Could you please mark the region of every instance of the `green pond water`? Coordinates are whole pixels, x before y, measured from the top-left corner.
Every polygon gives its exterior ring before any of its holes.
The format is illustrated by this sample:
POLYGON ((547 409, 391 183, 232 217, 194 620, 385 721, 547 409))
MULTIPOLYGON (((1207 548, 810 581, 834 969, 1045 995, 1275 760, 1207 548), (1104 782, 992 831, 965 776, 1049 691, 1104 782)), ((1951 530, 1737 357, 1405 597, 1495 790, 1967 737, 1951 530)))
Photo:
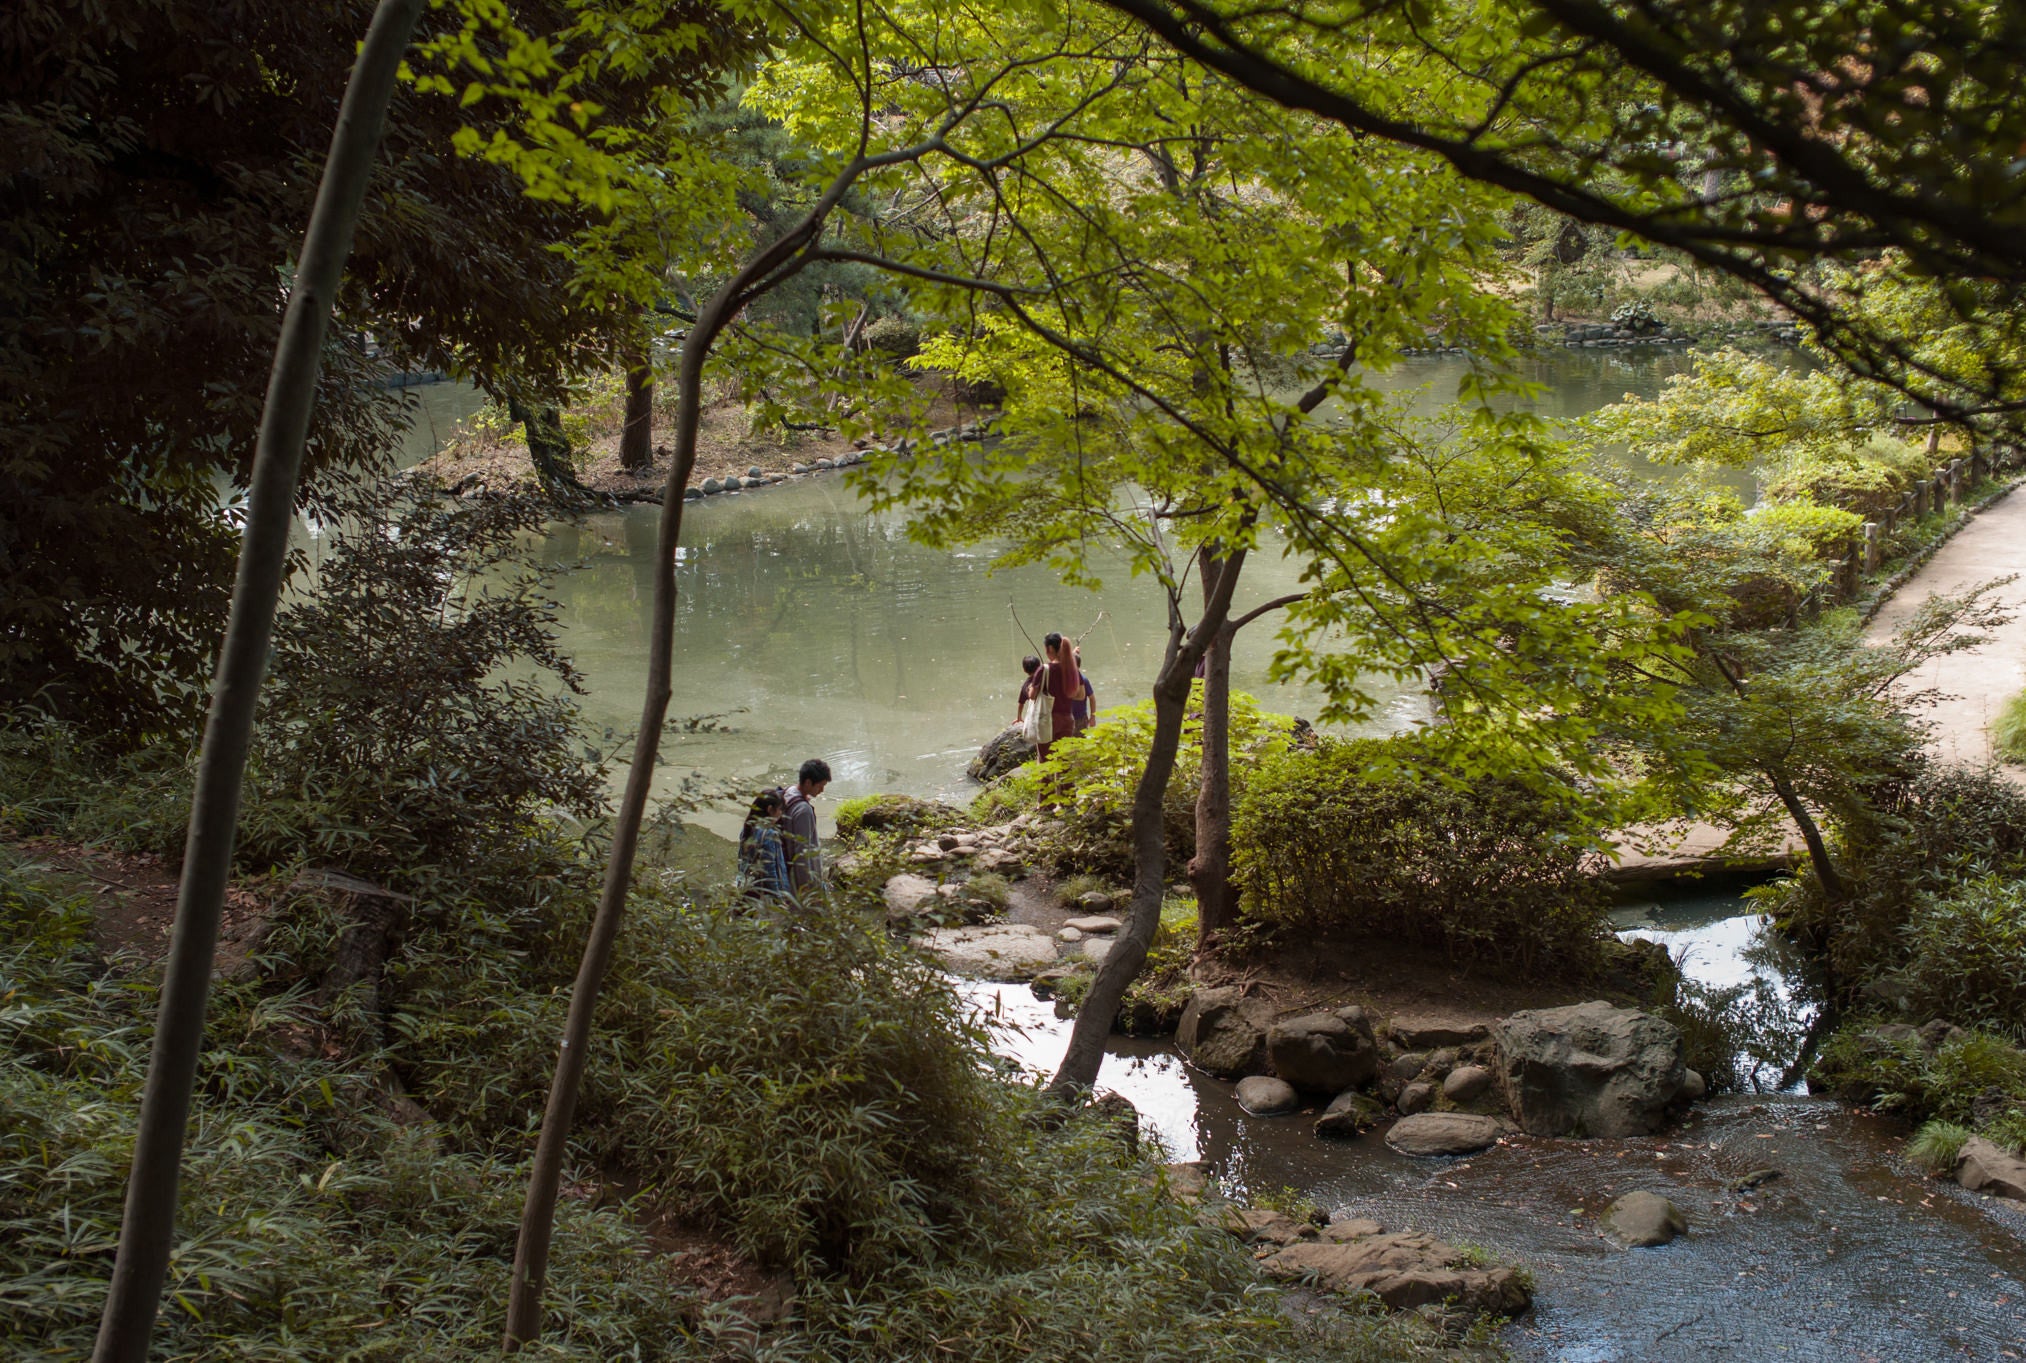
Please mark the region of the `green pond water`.
MULTIPOLYGON (((656 788, 665 795, 693 776, 750 789, 787 779, 805 757, 822 757, 836 774, 825 804, 879 790, 962 798, 971 788, 963 769, 978 747, 1013 717, 1021 656, 1030 650, 1009 606, 1035 639, 1050 629, 1083 635, 1086 665, 1102 707, 1145 698, 1164 646, 1162 594, 1154 583, 1129 577, 1118 554, 1093 542, 1086 561, 1105 581, 1098 593, 1062 585, 1045 567, 992 572, 993 542, 944 553, 911 542, 903 516, 870 513, 839 476, 825 474, 691 504, 685 514, 670 731, 656 788), (715 717, 687 732, 681 719, 715 717)), ((639 506, 553 525, 541 551, 567 569, 557 583, 565 647, 590 684, 585 709, 594 725, 629 732, 642 700, 655 508, 639 506)), ((1553 417, 1576 417, 1631 392, 1649 394, 1687 363, 1681 351, 1656 348, 1555 354, 1533 362, 1527 375, 1543 386, 1534 406, 1553 417)), ((1275 631, 1263 622, 1239 636, 1233 680, 1275 711, 1314 717, 1322 698, 1307 688, 1267 683, 1275 631)), ((1468 366, 1462 357, 1434 356, 1407 360, 1386 381, 1430 413, 1450 399, 1468 366)), ((1296 588, 1296 568, 1268 552, 1249 562, 1237 609, 1296 588)), ((1394 687, 1383 691, 1369 730, 1396 731, 1426 718, 1425 699, 1394 687)), ((736 827, 735 812, 704 810, 692 822, 720 834, 736 827)), ((456 389, 428 413, 440 433, 456 389)))

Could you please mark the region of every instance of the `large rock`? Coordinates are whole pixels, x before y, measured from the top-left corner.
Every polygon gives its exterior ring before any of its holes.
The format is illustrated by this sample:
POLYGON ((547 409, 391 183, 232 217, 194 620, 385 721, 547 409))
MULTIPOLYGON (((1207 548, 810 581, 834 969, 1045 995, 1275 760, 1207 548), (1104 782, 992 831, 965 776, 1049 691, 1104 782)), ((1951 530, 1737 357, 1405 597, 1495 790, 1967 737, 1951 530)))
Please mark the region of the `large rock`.
POLYGON ((1267 1076, 1254 1075, 1240 1080, 1236 1088, 1236 1097, 1239 1105, 1251 1115, 1266 1116, 1280 1115, 1298 1110, 1301 1098, 1294 1088, 1283 1080, 1267 1076))
POLYGON ((1003 981, 1023 980, 1057 962, 1055 942, 1039 929, 1028 924, 999 924, 942 929, 926 933, 920 941, 923 947, 953 973, 1003 981))
POLYGON ((985 744, 967 768, 967 774, 974 780, 990 782, 1033 759, 1036 754, 1035 746, 1026 740, 1018 725, 1009 726, 985 744))
POLYGON ((1349 1228, 1369 1232, 1336 1238, 1337 1225, 1326 1227, 1320 1239, 1289 1244, 1263 1259, 1262 1267, 1272 1278, 1313 1282, 1341 1293, 1370 1293, 1391 1310, 1404 1310, 1444 1304, 1488 1315, 1518 1315, 1531 1303, 1521 1275, 1509 1267, 1471 1267, 1466 1254, 1425 1232, 1385 1233, 1370 1222, 1354 1222, 1349 1228))
POLYGON ((1412 1115, 1401 1118, 1388 1131, 1385 1138, 1388 1146, 1402 1154, 1427 1157, 1464 1155, 1482 1150, 1496 1143, 1503 1127, 1495 1118, 1474 1114, 1445 1112, 1412 1115))
POLYGON ((1266 1042, 1268 1059, 1275 1073, 1300 1090, 1333 1095, 1368 1083, 1377 1075, 1379 1054, 1368 1026, 1348 1021, 1334 1013, 1316 1013, 1281 1022, 1269 1029, 1266 1042))
POLYGON ((1226 986, 1197 991, 1188 1001, 1177 1028, 1177 1043, 1194 1064, 1220 1077, 1235 1079, 1261 1070, 1266 1054, 1266 1005, 1247 998, 1240 987, 1226 986))
POLYGON ((1962 1148, 1955 1171, 1955 1178, 1964 1187, 1973 1191, 1983 1191, 2010 1198, 2026 1200, 2026 1161, 2008 1153, 1986 1138, 1972 1136, 1962 1148))
POLYGON ((1357 1136, 1384 1120, 1386 1115, 1385 1105, 1370 1095, 1354 1090, 1349 1090, 1335 1098, 1314 1124, 1315 1133, 1320 1137, 1335 1138, 1349 1138, 1357 1136))
POLYGON ((1417 1081, 1406 1085, 1394 1102, 1398 1110, 1403 1116, 1410 1116, 1426 1111, 1433 1103, 1436 1087, 1428 1081, 1417 1081))
POLYGON ((1594 1001, 1559 1008, 1518 1012, 1500 1023, 1495 1033, 1506 1100, 1522 1128, 1530 1134, 1552 1136, 1622 1137, 1649 1134, 1660 1130, 1687 1083, 1680 1034, 1671 1024, 1643 1012, 1594 1001))
POLYGON ((1603 1227, 1612 1237, 1628 1247, 1654 1247, 1668 1243, 1688 1229, 1685 1214, 1669 1199, 1650 1192, 1637 1191, 1621 1195, 1609 1205, 1601 1219, 1603 1227))
POLYGON ((939 897, 936 883, 918 875, 903 872, 892 877, 884 885, 883 894, 889 919, 906 919, 936 907, 939 897))

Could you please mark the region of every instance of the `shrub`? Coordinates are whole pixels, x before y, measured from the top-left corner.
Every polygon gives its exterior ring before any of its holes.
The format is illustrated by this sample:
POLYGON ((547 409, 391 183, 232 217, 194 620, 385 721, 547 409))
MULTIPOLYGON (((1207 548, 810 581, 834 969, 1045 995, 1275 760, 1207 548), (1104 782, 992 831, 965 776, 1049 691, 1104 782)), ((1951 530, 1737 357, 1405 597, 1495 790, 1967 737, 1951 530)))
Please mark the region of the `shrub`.
POLYGON ((253 823, 241 840, 245 859, 280 863, 306 854, 394 884, 424 865, 479 871, 497 858, 512 859, 558 817, 589 823, 603 813, 606 797, 603 764, 588 758, 576 708, 577 672, 555 646, 556 606, 544 596, 548 574, 525 563, 524 537, 548 519, 544 505, 514 497, 456 504, 426 482, 399 481, 354 494, 328 532, 330 546, 315 579, 278 621, 271 681, 264 693, 255 758, 257 790, 271 817, 253 823))
POLYGON ((1836 507, 1853 514, 1855 520, 1879 519, 1887 510, 1896 509, 1905 493, 1934 470, 1922 446, 1884 437, 1874 437, 1852 448, 1829 451, 1812 450, 1789 457, 1763 491, 1768 502, 1810 502, 1822 507, 1836 507))
POLYGON ((2009 920, 2019 904, 2003 883, 2026 874, 2026 793, 1996 771, 1933 764, 1917 768, 1908 778, 1872 792, 1872 815, 1839 830, 1838 864, 1847 888, 1846 900, 1831 904, 1811 871, 1755 892, 1782 929, 1828 959, 1831 978, 1844 996, 1901 999, 1916 1023, 1937 1016, 1998 1027, 2026 1038, 2026 1006, 2018 989, 1999 976, 2020 971, 2019 927, 2009 920), (1975 1000, 1951 984, 1951 954, 1960 950, 1981 981, 1975 1000), (1974 1004, 1976 1014, 1957 1014, 1965 1002, 1974 1004))
MULTIPOLYGON (((1131 801, 1155 727, 1151 700, 1104 711, 1102 721, 1079 738, 1054 744, 1048 761, 1028 763, 983 792, 974 803, 975 816, 988 820, 1005 818, 1052 803, 1059 828, 1045 838, 1040 854, 1057 872, 1094 874, 1103 886, 1131 880, 1134 864, 1130 840, 1131 801)), ((1194 854, 1194 808, 1201 777, 1201 683, 1197 681, 1181 736, 1176 765, 1163 800, 1163 831, 1169 867, 1178 874, 1194 854)), ((1230 705, 1230 744, 1234 804, 1257 758, 1286 747, 1295 722, 1290 718, 1264 713, 1255 698, 1234 690, 1230 705)))
POLYGON ((1975 1128, 2026 1106, 2026 1052, 1999 1036, 1960 1030, 1932 1048, 1913 1035, 1901 1035, 1870 1021, 1846 1026, 1829 1040, 1809 1077, 1810 1088, 1831 1091, 1848 1100, 1899 1113, 1914 1122, 1934 1118, 1975 1128))
POLYGON ((864 334, 865 342, 869 347, 897 362, 911 359, 922 350, 921 329, 916 323, 904 317, 889 314, 878 318, 868 325, 864 334))
POLYGON ((1594 967, 1607 934, 1604 894, 1593 874, 1596 840, 1564 804, 1514 780, 1464 780, 1436 766, 1415 739, 1324 741, 1316 750, 1270 754, 1254 766, 1234 809, 1235 864, 1246 914, 1264 924, 1346 937, 1398 940, 1444 949, 1455 959, 1509 963, 1580 974, 1594 967))
MULTIPOLYGON (((1419 1323, 1341 1314, 1310 1335, 1297 1328, 1233 1237, 1198 1227, 1192 1210, 1168 1200, 1104 1120, 1043 1121, 1045 1098, 996 1079, 940 976, 845 921, 812 921, 802 931, 647 894, 623 944, 602 1022, 576 1149, 598 1157, 571 1175, 580 1188, 619 1168, 648 1173, 656 1199, 804 1265, 795 1318, 768 1333, 765 1355, 782 1360, 1001 1360, 1014 1340, 1022 1357, 1106 1362, 1442 1357, 1439 1341, 1419 1323)), ((365 1100, 370 1074, 304 1038, 306 1021, 246 982, 220 981, 188 1151, 180 1244, 154 1346, 162 1359, 493 1359, 524 1181, 525 1124, 495 1132, 452 1119, 427 1136, 397 1131, 365 1100), (514 1153, 504 1160, 469 1146, 487 1139, 514 1153)), ((32 870, 0 862, 0 1354, 36 1363, 86 1355, 109 1274, 154 991, 144 978, 106 970, 90 953, 88 905, 44 891, 32 870)), ((750 1352, 679 1282, 638 1221, 651 1207, 570 1196, 559 1206, 542 1353, 546 1356, 705 1362, 750 1352)), ((554 991, 511 976, 466 980, 480 1008, 528 1014, 554 991)), ((466 1068, 500 1062, 485 1034, 440 1032, 466 1068)), ((557 1019, 534 1025, 548 1059, 557 1019)), ((530 1118, 540 1087, 520 1095, 530 1118)))
POLYGON ((2009 875, 1989 875, 1964 883, 1951 894, 1920 899, 1902 932, 1901 962, 1882 982, 1902 999, 1910 1016, 1947 1019, 1960 1025, 1985 1027, 2026 1041, 2026 883, 2009 875))
POLYGON ((852 840, 866 832, 893 832, 916 834, 958 826, 964 819, 963 811, 950 805, 900 794, 873 794, 842 801, 835 809, 835 821, 840 840, 852 840))

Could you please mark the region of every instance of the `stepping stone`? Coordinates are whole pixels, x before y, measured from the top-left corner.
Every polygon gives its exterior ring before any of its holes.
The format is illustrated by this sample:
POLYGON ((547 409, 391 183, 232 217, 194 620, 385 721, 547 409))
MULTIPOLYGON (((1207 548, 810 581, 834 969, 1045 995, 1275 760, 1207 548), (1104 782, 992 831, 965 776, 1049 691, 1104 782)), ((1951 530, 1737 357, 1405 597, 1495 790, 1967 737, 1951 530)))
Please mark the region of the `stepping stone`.
POLYGON ((1495 1144, 1501 1132, 1501 1124, 1493 1117, 1462 1113, 1423 1113, 1404 1117, 1393 1125, 1385 1137, 1387 1145, 1399 1153, 1420 1157, 1456 1156, 1474 1153, 1495 1144))
POLYGON ((1122 923, 1120 919, 1110 916, 1086 916, 1068 919, 1065 923, 1064 927, 1073 928, 1084 934, 1106 934, 1115 933, 1121 929, 1122 923))

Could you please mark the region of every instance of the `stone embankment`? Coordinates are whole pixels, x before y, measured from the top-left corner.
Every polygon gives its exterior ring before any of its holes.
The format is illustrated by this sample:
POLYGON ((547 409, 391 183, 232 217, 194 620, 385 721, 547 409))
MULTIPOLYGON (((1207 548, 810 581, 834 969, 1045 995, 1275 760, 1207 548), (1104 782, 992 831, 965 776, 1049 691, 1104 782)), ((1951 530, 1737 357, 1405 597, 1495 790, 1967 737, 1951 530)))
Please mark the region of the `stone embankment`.
MULTIPOLYGON (((913 442, 903 438, 892 446, 869 445, 830 457, 821 457, 807 463, 795 463, 788 474, 767 472, 756 466, 749 468, 744 475, 734 474, 709 478, 685 491, 685 500, 695 501, 725 493, 755 490, 801 477, 851 467, 894 449, 908 449, 913 442)), ((928 438, 935 445, 979 440, 988 432, 984 423, 968 423, 931 432, 928 438)))

